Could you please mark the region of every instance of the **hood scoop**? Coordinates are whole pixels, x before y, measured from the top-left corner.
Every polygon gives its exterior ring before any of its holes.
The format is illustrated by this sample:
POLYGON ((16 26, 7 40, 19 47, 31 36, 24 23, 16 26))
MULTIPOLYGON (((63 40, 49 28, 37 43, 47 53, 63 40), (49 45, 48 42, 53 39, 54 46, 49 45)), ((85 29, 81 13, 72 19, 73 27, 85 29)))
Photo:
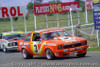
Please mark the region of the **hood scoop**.
POLYGON ((54 40, 67 40, 72 39, 70 37, 66 36, 62 36, 60 37, 55 37, 54 40))
POLYGON ((65 37, 62 39, 69 39, 69 37, 65 37))
POLYGON ((69 37, 60 37, 60 39, 65 40, 67 40, 71 38, 69 37))

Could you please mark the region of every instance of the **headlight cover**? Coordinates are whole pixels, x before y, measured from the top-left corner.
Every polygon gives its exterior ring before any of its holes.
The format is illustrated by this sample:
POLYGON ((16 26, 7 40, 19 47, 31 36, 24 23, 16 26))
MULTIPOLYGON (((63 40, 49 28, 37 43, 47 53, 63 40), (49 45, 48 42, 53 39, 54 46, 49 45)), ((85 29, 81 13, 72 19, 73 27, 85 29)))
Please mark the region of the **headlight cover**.
POLYGON ((8 46, 15 46, 15 43, 8 43, 8 46))
POLYGON ((87 45, 87 41, 83 41, 82 44, 83 45, 87 45))
POLYGON ((58 50, 62 49, 62 45, 58 45, 57 49, 58 47, 58 50))
POLYGON ((11 43, 8 43, 8 46, 11 46, 11 43))

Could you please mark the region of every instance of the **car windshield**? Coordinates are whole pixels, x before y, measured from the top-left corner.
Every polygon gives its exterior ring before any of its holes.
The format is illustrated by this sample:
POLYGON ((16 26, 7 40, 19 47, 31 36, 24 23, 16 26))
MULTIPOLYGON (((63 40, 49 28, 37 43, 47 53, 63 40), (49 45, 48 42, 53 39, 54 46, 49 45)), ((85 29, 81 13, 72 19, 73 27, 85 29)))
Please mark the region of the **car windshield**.
POLYGON ((56 31, 58 32, 54 32, 43 34, 42 36, 42 40, 47 40, 55 38, 53 37, 62 36, 69 36, 69 34, 65 31, 56 31))
POLYGON ((7 39, 8 40, 13 39, 17 40, 22 38, 26 35, 24 34, 13 34, 11 35, 7 35, 3 36, 3 39, 7 39))

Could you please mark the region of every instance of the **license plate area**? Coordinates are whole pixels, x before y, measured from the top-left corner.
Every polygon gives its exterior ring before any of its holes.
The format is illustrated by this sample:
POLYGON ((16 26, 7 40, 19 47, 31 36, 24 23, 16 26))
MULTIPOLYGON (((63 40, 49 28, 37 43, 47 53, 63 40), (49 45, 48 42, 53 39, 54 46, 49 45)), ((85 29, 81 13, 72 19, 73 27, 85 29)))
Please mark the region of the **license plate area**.
POLYGON ((71 51, 70 56, 76 56, 77 54, 77 52, 72 52, 71 51))

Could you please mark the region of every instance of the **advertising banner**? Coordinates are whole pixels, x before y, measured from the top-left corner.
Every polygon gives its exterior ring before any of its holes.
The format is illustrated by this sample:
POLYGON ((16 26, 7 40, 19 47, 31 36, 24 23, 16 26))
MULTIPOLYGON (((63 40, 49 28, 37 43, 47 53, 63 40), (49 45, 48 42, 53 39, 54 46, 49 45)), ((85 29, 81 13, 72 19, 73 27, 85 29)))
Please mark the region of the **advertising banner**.
POLYGON ((100 1, 98 0, 94 1, 92 2, 94 2, 93 6, 94 10, 93 14, 94 18, 94 26, 96 30, 100 30, 100 1))
POLYGON ((87 10, 93 10, 93 0, 86 0, 86 4, 87 10))
MULTIPOLYGON (((34 5, 33 9, 34 7, 34 14, 37 15, 48 14, 61 13, 65 12, 69 12, 70 8, 75 9, 75 8, 79 8, 79 2, 69 2, 65 3, 60 3, 48 4, 34 5)), ((77 10, 76 9, 76 11, 77 11, 77 10)))
POLYGON ((0 18, 5 18, 12 17, 25 16, 27 12, 26 8, 23 6, 15 6, 17 7, 11 6, 13 7, 0 7, 0 18))

